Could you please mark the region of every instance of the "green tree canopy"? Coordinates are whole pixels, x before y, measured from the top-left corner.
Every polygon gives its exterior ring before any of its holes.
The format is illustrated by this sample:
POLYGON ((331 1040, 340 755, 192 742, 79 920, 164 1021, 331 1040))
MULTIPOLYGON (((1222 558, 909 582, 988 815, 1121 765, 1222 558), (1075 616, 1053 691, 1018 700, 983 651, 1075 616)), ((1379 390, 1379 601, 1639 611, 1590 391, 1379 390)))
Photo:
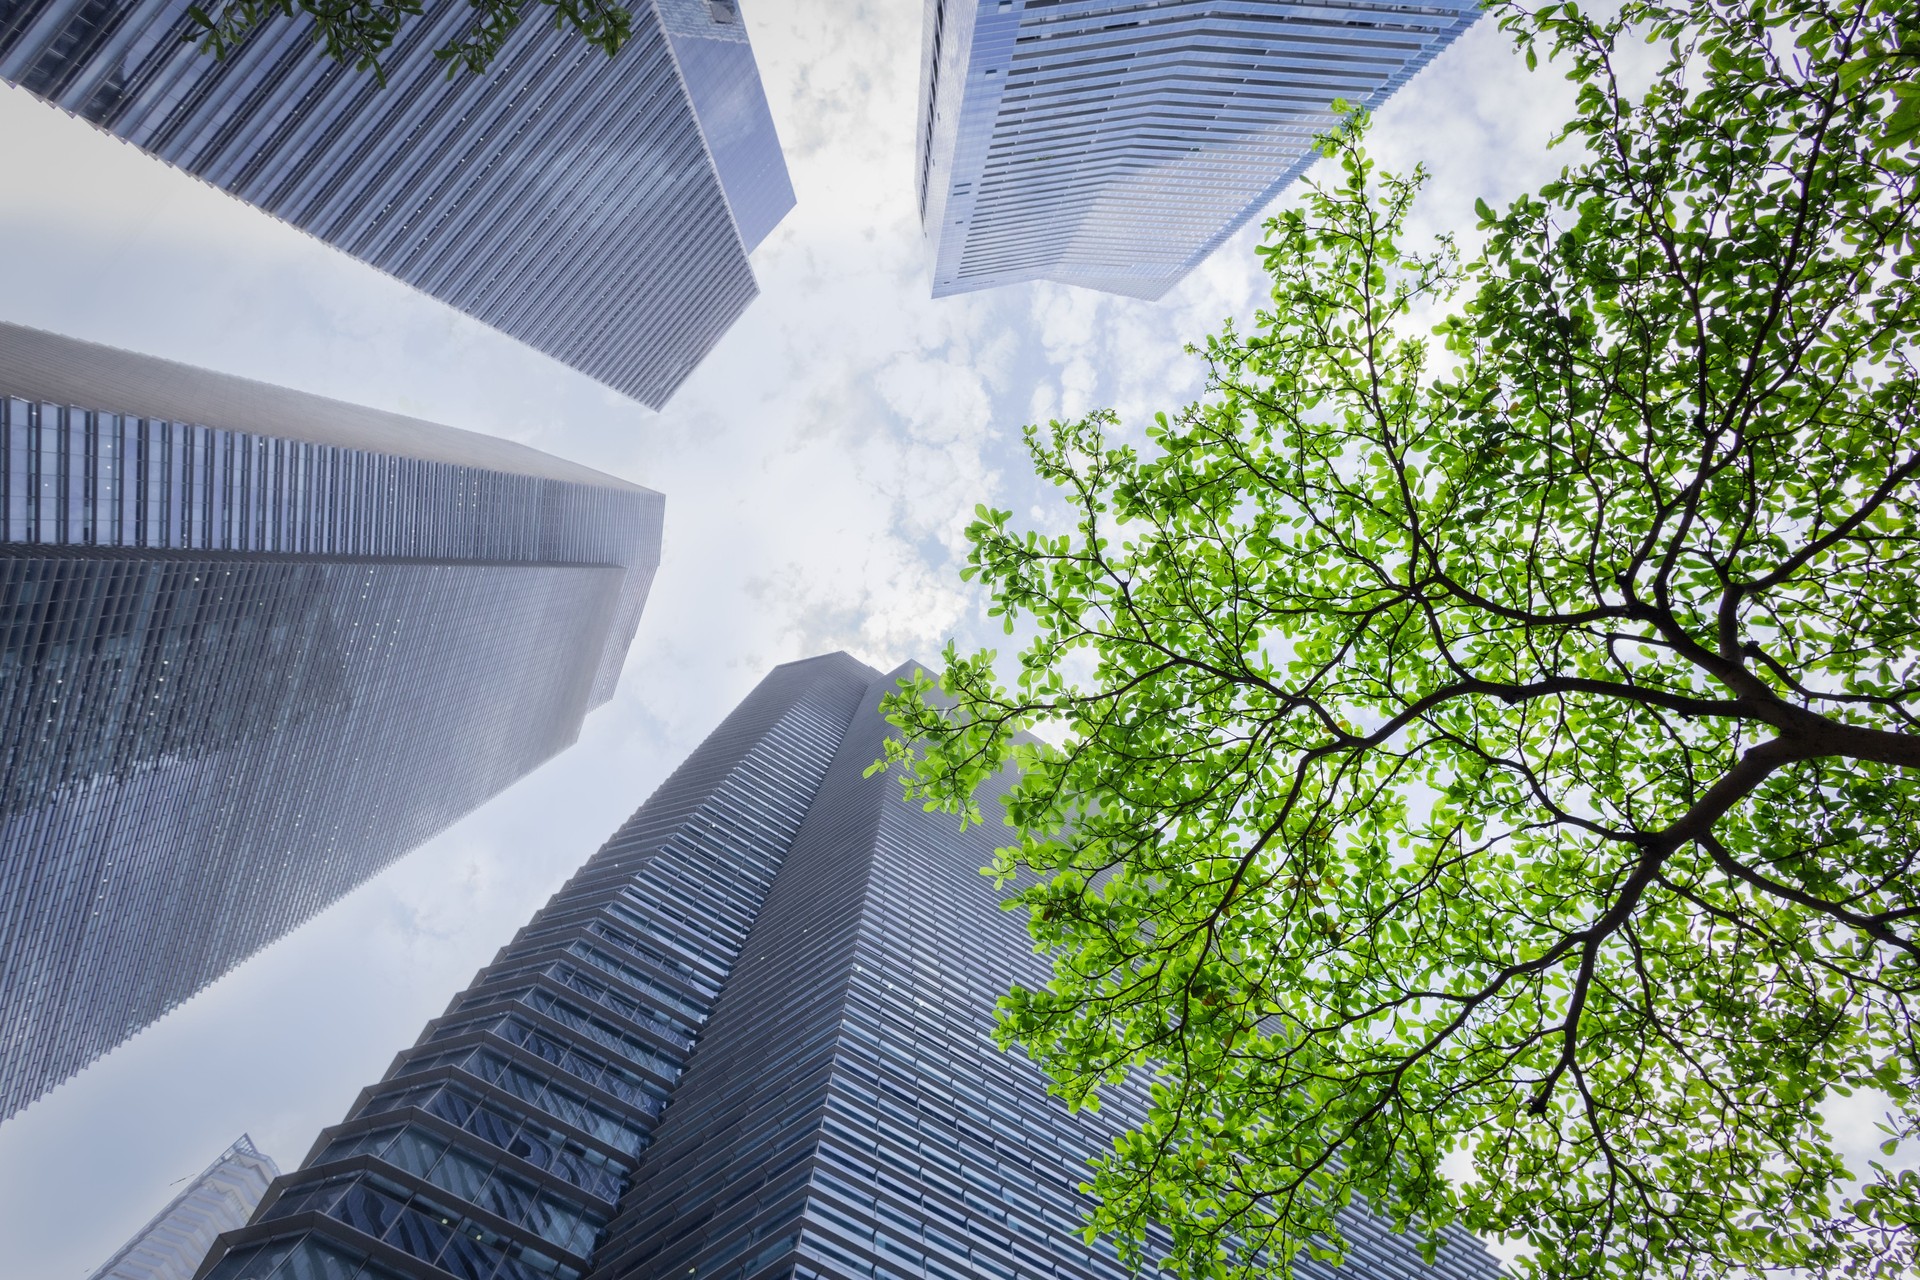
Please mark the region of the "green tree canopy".
POLYGON ((1419 182, 1374 171, 1358 120, 1325 144, 1337 174, 1267 226, 1272 306, 1207 340, 1210 392, 1124 445, 1107 413, 1027 431, 1033 466, 1063 493, 1070 531, 1021 531, 1007 512, 980 509, 967 568, 1025 647, 1005 684, 990 653, 960 655, 888 700, 908 797, 980 819, 973 788, 1010 759, 1021 769, 995 874, 1038 873, 1014 898, 1054 965, 1051 984, 1004 1000, 1000 1037, 1032 1054, 1074 1104, 1130 1072, 1154 1071, 1151 1117, 1095 1166, 1096 1226, 1142 1254, 1149 1223, 1168 1227, 1176 1275, 1284 1274, 1302 1247, 1338 1254, 1337 1210, 1355 1201, 1419 1231, 1454 1222, 1533 1245, 1521 1269, 1542 1276, 1890 1273, 1919 1265, 1920 1175, 1895 1167, 1848 1168, 1821 1115, 1835 1097, 1870 1089, 1888 1100, 1887 1150, 1916 1133, 1920 1006, 1920 562, 1915 295, 1920 19, 1910 0, 1630 0, 1610 19, 1564 4, 1498 9, 1526 56, 1558 59, 1579 86, 1561 178, 1483 217, 1479 253, 1402 242, 1419 182), (1617 59, 1649 39, 1663 67, 1648 90, 1622 85, 1617 59), (1418 314, 1444 314, 1437 344, 1413 329, 1418 314))
MULTIPOLYGON (((314 21, 313 37, 331 57, 384 80, 380 59, 391 48, 403 25, 424 13, 424 0, 219 0, 210 6, 195 2, 187 12, 202 34, 201 45, 211 55, 223 58, 270 20, 304 13, 314 21)), ((472 13, 468 27, 434 52, 452 76, 462 69, 482 73, 527 15, 527 0, 469 0, 472 13)), ((537 0, 549 9, 555 28, 573 30, 593 46, 612 56, 622 48, 632 32, 631 12, 615 0, 537 0)))

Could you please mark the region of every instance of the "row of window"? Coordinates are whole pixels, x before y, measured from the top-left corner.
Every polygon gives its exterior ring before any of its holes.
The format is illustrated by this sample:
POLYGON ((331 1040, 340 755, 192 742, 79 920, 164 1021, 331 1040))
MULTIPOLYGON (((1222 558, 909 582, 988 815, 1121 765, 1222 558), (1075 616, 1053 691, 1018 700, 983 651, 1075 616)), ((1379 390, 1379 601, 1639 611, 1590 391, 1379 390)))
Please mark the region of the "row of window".
POLYGON ((636 1102, 645 1097, 658 1104, 664 1100, 656 1097, 637 1074, 584 1053, 529 1024, 525 1019, 509 1015, 491 1017, 475 1022, 449 1024, 435 1031, 431 1042, 480 1032, 491 1034, 559 1067, 571 1075, 623 1101, 636 1102))
MULTIPOLYGON (((609 956, 577 939, 567 946, 568 953, 589 963, 673 1010, 684 1018, 690 1033, 702 1026, 710 1012, 710 1006, 692 999, 642 972, 633 966, 609 956)), ((591 930, 598 936, 606 937, 611 931, 596 922, 591 930)))
MULTIPOLYGON (((628 960, 636 961, 666 977, 683 982, 697 991, 707 1002, 699 1005, 701 1022, 720 984, 685 960, 665 954, 663 949, 643 943, 595 918, 586 923, 587 931, 618 949, 628 960)), ((565 888, 549 910, 562 916, 581 910, 607 911, 618 916, 623 909, 617 904, 607 904, 598 900, 606 891, 606 886, 593 886, 593 891, 585 894, 565 888)), ((579 927, 579 920, 568 920, 559 925, 547 927, 544 912, 518 934, 510 952, 517 954, 542 950, 548 935, 579 927)), ((634 925, 636 930, 653 936, 653 930, 634 925)), ((691 954, 680 947, 669 945, 669 949, 691 954)), ((685 996, 675 995, 674 1000, 686 1000, 685 996)), ((633 921, 622 919, 623 924, 633 925, 633 921)))
POLYGON ((513 992, 489 993, 487 998, 516 1000, 661 1077, 670 1085, 680 1074, 682 1063, 561 999, 541 987, 530 987, 513 992))
MULTIPOLYGON (((519 1098, 556 1119, 628 1155, 635 1155, 645 1144, 645 1132, 633 1117, 615 1114, 519 1066, 498 1053, 481 1047, 418 1057, 407 1062, 397 1074, 403 1076, 443 1066, 460 1069, 519 1098)), ((658 1117, 659 1105, 655 1103, 646 1128, 658 1117)), ((647 1099, 634 1104, 644 1112, 647 1099)))
POLYGON ((580 1280, 582 1269, 564 1262, 556 1253, 513 1240, 465 1216, 434 1197, 415 1193, 370 1173, 289 1189, 261 1220, 266 1222, 310 1212, 331 1217, 366 1235, 440 1268, 461 1280, 580 1280))
POLYGON ((42 545, 131 547, 548 563, 627 563, 647 524, 647 495, 469 466, 0 396, 0 542, 42 545))
POLYGON ((476 1135, 482 1140, 564 1180, 607 1203, 616 1203, 626 1184, 629 1169, 551 1128, 539 1114, 523 1118, 492 1101, 481 1101, 451 1085, 431 1085, 375 1097, 361 1112, 361 1117, 383 1114, 405 1107, 416 1108, 476 1135))
MULTIPOLYGON (((621 890, 622 896, 632 899, 632 903, 618 900, 604 904, 603 909, 624 925, 648 936, 668 950, 704 962, 700 967, 672 956, 654 956, 690 983, 717 997, 721 985, 707 973, 714 965, 708 948, 701 946, 702 940, 680 937, 657 921, 649 918, 645 911, 654 907, 629 884, 621 890), (633 903, 644 903, 643 909, 636 909, 633 903)), ((645 949, 636 949, 634 954, 653 955, 645 949)))
POLYGON ((621 893, 627 901, 613 901, 608 908, 617 918, 646 932, 670 947, 704 960, 710 965, 719 957, 730 956, 739 943, 739 934, 724 936, 716 931, 712 921, 692 916, 674 906, 653 886, 643 886, 640 881, 652 867, 649 863, 621 893))
POLYGON ((763 1269, 791 1251, 798 1242, 800 1232, 788 1228, 801 1216, 802 1208, 797 1205, 792 1212, 751 1232, 744 1232, 728 1245, 706 1260, 702 1275, 714 1280, 741 1280, 763 1269), (730 1271, 720 1272, 728 1263, 736 1263, 730 1271))
MULTIPOLYGON (((494 1157, 459 1148, 437 1133, 415 1124, 375 1130, 334 1141, 315 1164, 367 1154, 433 1184, 462 1201, 533 1233, 576 1256, 586 1258, 606 1221, 605 1215, 594 1212, 508 1170, 494 1157)), ((265 1215, 274 1218, 325 1207, 303 1190, 289 1190, 265 1215)))
POLYGON ((1090 1247, 1075 1240, 1085 1225, 1079 1217, 1050 1214, 1025 1196, 1004 1195, 1004 1189, 971 1165, 960 1176, 888 1176, 901 1168, 882 1147, 877 1165, 871 1156, 855 1156, 830 1134, 820 1147, 820 1166, 813 1175, 819 1189, 809 1202, 810 1210, 835 1223, 857 1243, 884 1235, 894 1242, 943 1253, 988 1274, 1006 1275, 1015 1254, 1030 1260, 1021 1269, 1072 1277, 1087 1265, 1089 1253, 1111 1259, 1115 1251, 1105 1240, 1090 1247), (944 1197, 922 1193, 927 1187, 939 1187, 944 1197), (954 1210, 947 1201, 964 1203, 965 1213, 954 1210))
MULTIPOLYGON (((901 1272, 924 1276, 931 1280, 1015 1280, 1019 1273, 996 1257, 977 1252, 938 1236, 911 1244, 888 1230, 856 1222, 817 1198, 807 1204, 806 1213, 810 1229, 805 1235, 805 1251, 850 1276, 876 1276, 888 1278, 901 1272), (836 1239, 870 1252, 882 1260, 876 1264, 835 1243, 836 1239)), ((1031 1276, 1054 1276, 1061 1273, 1045 1264, 1032 1268, 1031 1276)))
MULTIPOLYGON (((369 1261, 364 1253, 346 1249, 312 1236, 240 1248, 227 1255, 205 1280, 404 1280, 393 1272, 369 1261)), ((471 1280, 494 1280, 497 1270, 471 1280)))
POLYGON ((546 973, 567 987, 633 1023, 644 1027, 685 1052, 692 1050, 693 1038, 674 1027, 663 1013, 651 1005, 644 1005, 615 991, 605 983, 589 977, 571 964, 559 963, 547 969, 546 973))

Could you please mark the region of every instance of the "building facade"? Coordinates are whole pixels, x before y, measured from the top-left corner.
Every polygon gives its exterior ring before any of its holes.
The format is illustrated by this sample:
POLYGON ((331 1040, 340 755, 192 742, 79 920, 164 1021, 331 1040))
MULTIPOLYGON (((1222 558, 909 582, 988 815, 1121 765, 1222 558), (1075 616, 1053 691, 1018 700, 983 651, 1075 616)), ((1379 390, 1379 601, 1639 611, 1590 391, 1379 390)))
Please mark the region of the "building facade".
POLYGON ((1375 109, 1477 18, 1477 0, 949 0, 926 0, 915 178, 937 297, 1026 281, 1055 281, 1143 299, 1157 299, 1264 208, 1317 158, 1312 140, 1335 122, 1334 100, 1375 109))
POLYGON ((0 76, 642 402, 660 407, 757 293, 747 256, 794 201, 747 35, 732 0, 632 0, 633 38, 611 59, 540 14, 528 14, 484 75, 449 75, 433 51, 466 30, 474 10, 463 0, 433 0, 403 26, 381 66, 387 83, 325 57, 305 17, 272 19, 220 61, 198 49, 191 0, 20 0, 0 10, 0 76))
POLYGON ((11 1114, 575 740, 585 713, 611 696, 657 565, 663 501, 657 493, 509 442, 11 326, 0 326, 0 1119, 11 1114))
POLYGON ((245 1224, 273 1179, 279 1168, 243 1134, 91 1276, 88 1280, 189 1280, 220 1233, 245 1224))
MULTIPOLYGON (((1081 1241, 1083 1162, 1142 1108, 1141 1096, 1118 1090, 1099 1115, 1068 1114, 1025 1058, 999 1052, 990 1040, 995 1000, 1012 983, 1045 980, 1022 923, 980 874, 996 835, 902 803, 892 778, 863 776, 887 732, 877 701, 896 680, 839 654, 778 667, 356 1102, 344 1123, 323 1132, 303 1168, 278 1180, 250 1225, 223 1236, 199 1280, 619 1280, 895 1277, 1114 1280, 1125 1274, 1110 1251, 1081 1241)), ((1349 1274, 1397 1280, 1488 1280, 1497 1272, 1477 1243, 1455 1236, 1427 1269, 1413 1243, 1356 1218, 1349 1274)))

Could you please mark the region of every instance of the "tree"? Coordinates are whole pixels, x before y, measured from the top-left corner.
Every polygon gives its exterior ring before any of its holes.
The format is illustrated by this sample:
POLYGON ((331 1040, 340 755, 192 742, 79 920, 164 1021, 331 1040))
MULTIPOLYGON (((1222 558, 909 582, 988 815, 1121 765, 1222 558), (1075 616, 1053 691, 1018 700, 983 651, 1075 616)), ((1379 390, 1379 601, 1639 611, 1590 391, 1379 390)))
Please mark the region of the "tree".
POLYGON ((982 820, 973 789, 1010 761, 1020 770, 994 875, 1030 874, 1011 898, 1054 963, 1051 984, 1003 1000, 999 1037, 1035 1057, 1070 1104, 1096 1105, 1102 1085, 1150 1070, 1152 1114, 1095 1164, 1093 1225, 1142 1259, 1149 1223, 1171 1231, 1162 1264, 1179 1276, 1285 1274, 1301 1248, 1338 1255, 1337 1210, 1358 1199, 1402 1228, 1468 1227, 1531 1244, 1521 1269, 1538 1276, 1890 1273, 1920 1263, 1920 1175, 1894 1166, 1848 1169, 1821 1111, 1853 1090, 1885 1095, 1887 1154, 1919 1130, 1920 571, 1915 294, 1920 27, 1905 0, 1630 0, 1609 20, 1564 4, 1497 9, 1527 56, 1561 59, 1579 88, 1562 177, 1500 210, 1481 204, 1482 251, 1402 245, 1419 181, 1374 172, 1358 115, 1324 144, 1339 173, 1266 226, 1273 307, 1207 340, 1209 394, 1124 444, 1109 413, 1027 431, 1033 466, 1063 493, 1070 531, 1019 530, 1008 512, 980 508, 966 568, 1025 647, 1005 685, 990 653, 959 654, 888 698, 908 798, 982 820), (1645 39, 1664 66, 1650 89, 1630 92, 1615 74, 1621 50, 1645 39), (1444 314, 1431 347, 1411 317, 1444 314))
MULTIPOLYGON (((198 2, 189 6, 188 17, 200 29, 202 49, 220 59, 241 46, 260 26, 277 17, 291 18, 297 10, 313 18, 315 38, 329 57, 375 75, 384 84, 380 59, 392 45, 404 23, 423 14, 425 0, 224 0, 211 10, 198 2)), ((470 0, 473 13, 469 26, 434 52, 452 77, 461 69, 477 74, 485 70, 523 20, 525 0, 470 0)), ((622 48, 632 32, 631 11, 613 0, 538 0, 551 9, 555 28, 573 30, 590 44, 612 57, 622 48)))

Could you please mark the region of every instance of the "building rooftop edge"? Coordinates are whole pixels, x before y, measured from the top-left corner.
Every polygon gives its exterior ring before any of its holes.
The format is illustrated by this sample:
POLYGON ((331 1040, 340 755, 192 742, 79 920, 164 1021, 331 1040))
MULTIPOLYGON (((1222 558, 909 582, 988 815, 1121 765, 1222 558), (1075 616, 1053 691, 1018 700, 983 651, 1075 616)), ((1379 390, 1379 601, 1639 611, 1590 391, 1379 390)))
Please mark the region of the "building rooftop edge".
POLYGON ((15 324, 0 321, 0 393, 81 408, 127 414, 574 483, 653 494, 654 490, 504 438, 436 423, 15 324))
POLYGON ((252 1160, 266 1166, 265 1180, 268 1184, 281 1173, 277 1163, 253 1144, 248 1134, 244 1132, 196 1176, 192 1178, 184 1189, 174 1196, 120 1247, 117 1251, 90 1274, 87 1280, 108 1280, 109 1274, 137 1248, 222 1166, 236 1159, 252 1160))

